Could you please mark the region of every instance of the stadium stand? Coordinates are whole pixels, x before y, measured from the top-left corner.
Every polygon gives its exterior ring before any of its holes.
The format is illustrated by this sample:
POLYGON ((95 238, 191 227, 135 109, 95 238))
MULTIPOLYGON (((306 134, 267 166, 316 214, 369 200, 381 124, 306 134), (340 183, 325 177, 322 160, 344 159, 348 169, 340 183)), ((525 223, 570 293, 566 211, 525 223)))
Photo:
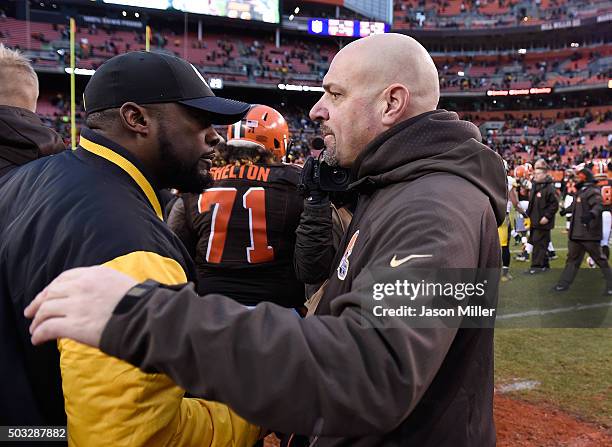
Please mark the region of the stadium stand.
MULTIPOLYGON (((151 43, 152 50, 174 54, 186 58, 208 75, 222 78, 225 83, 237 87, 245 85, 273 88, 280 83, 319 86, 339 46, 337 41, 287 33, 281 35, 277 44, 274 34, 257 32, 251 29, 227 30, 218 26, 210 27, 200 38, 192 29, 184 35, 179 24, 166 21, 154 28, 151 43)), ((431 51, 438 69, 442 95, 486 95, 486 91, 540 88, 583 88, 604 86, 612 76, 612 42, 596 36, 568 46, 544 42, 518 51, 512 43, 495 51, 473 48, 449 51, 445 49, 431 51)), ((534 105, 516 100, 518 104, 500 101, 496 108, 507 108, 502 111, 491 110, 495 106, 480 100, 473 104, 459 103, 458 110, 470 109, 461 115, 480 126, 484 139, 500 153, 519 159, 530 159, 544 153, 560 165, 610 150, 610 106, 595 107, 587 102, 580 108, 554 108, 571 105, 540 99, 536 107, 549 106, 543 110, 510 110, 534 105)), ((558 20, 592 17, 612 11, 612 1, 593 2, 557 0, 526 2, 499 0, 402 0, 395 3, 395 29, 475 28, 533 25, 558 20)), ((0 13, 0 42, 11 47, 24 49, 38 70, 62 73, 68 64, 68 26, 64 23, 27 22, 0 13)), ((96 68, 113 55, 145 48, 144 28, 135 30, 91 24, 81 24, 77 30, 77 67, 87 69, 96 68)), ((294 149, 298 159, 306 153, 317 126, 307 118, 308 106, 293 105, 289 107, 280 101, 275 106, 288 117, 294 136, 294 149)), ((60 89, 42 92, 38 112, 68 139, 69 135, 68 102, 60 89)), ((315 14, 318 7, 311 5, 304 9, 315 14)), ((326 16, 333 10, 322 8, 326 16)), ((81 121, 81 112, 77 113, 77 124, 81 121)))
POLYGON ((532 2, 524 2, 508 0, 401 0, 394 3, 394 28, 399 29, 421 29, 462 28, 475 29, 493 27, 531 26, 553 21, 592 17, 612 11, 610 2, 602 1, 537 0, 532 2))
MULTIPOLYGON (((234 36, 219 34, 207 34, 199 41, 195 33, 188 34, 186 44, 183 37, 170 30, 161 30, 153 35, 153 46, 156 50, 170 52, 187 59, 208 73, 224 75, 226 81, 275 83, 289 81, 298 81, 305 85, 319 85, 337 49, 332 43, 285 36, 277 49, 271 36, 263 40, 246 35, 234 36)), ((612 73, 612 45, 606 44, 580 48, 553 50, 540 49, 530 50, 528 54, 501 52, 495 55, 479 54, 467 56, 458 53, 454 55, 432 53, 439 68, 442 89, 448 91, 485 91, 491 89, 516 89, 547 86, 552 87, 603 83, 612 73)), ((2 22, 2 34, 0 41, 11 47, 33 49, 35 65, 66 65, 67 30, 65 26, 31 22, 29 42, 24 21, 8 18, 2 22)), ((108 58, 125 51, 144 49, 144 34, 140 32, 105 29, 90 26, 77 29, 78 67, 88 69, 97 67, 108 58)))

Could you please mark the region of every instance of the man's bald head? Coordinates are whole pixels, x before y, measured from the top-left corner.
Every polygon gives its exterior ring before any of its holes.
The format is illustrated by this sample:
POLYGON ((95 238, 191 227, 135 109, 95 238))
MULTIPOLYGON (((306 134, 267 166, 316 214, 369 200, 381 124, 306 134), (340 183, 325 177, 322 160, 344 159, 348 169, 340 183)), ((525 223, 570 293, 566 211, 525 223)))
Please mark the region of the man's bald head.
POLYGON ((397 34, 380 34, 357 40, 344 47, 334 58, 323 81, 325 93, 310 112, 311 119, 320 121, 326 147, 326 159, 329 163, 349 167, 366 145, 381 133, 403 121, 426 112, 435 110, 440 97, 438 74, 433 61, 423 46, 408 36, 397 34))
POLYGON ((402 34, 389 33, 374 35, 354 41, 345 47, 337 54, 332 63, 342 65, 341 70, 349 71, 365 85, 370 85, 372 89, 383 89, 393 84, 399 84, 405 86, 410 93, 409 117, 436 109, 440 95, 438 74, 435 64, 426 49, 417 40, 402 34))
POLYGON ((0 105, 4 105, 23 108, 35 112, 39 93, 38 78, 28 59, 27 59, 17 51, 9 49, 0 44, 0 105))

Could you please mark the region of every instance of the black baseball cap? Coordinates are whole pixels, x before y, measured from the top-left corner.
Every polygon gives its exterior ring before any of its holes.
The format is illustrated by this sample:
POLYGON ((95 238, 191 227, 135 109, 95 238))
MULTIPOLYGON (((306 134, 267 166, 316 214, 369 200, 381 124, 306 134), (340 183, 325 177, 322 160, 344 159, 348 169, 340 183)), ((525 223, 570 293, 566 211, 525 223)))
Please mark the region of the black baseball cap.
POLYGON ((251 107, 248 103, 217 97, 212 91, 197 68, 183 59, 165 54, 141 51, 118 55, 108 60, 97 69, 87 85, 83 97, 85 110, 87 114, 107 109, 120 107, 127 102, 142 104, 164 103, 177 102, 209 113, 213 124, 232 124, 241 120, 251 107))

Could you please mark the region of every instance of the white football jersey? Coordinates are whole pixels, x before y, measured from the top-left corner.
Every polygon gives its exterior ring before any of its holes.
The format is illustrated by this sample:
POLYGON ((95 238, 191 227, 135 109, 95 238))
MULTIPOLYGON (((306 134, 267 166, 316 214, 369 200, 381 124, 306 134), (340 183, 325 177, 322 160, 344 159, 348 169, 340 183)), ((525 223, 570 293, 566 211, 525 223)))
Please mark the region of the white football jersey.
POLYGON ((516 183, 515 179, 511 176, 508 175, 507 178, 508 202, 507 200, 507 213, 511 213, 510 212, 512 208, 512 203, 509 198, 509 195, 513 188, 516 188, 516 183))

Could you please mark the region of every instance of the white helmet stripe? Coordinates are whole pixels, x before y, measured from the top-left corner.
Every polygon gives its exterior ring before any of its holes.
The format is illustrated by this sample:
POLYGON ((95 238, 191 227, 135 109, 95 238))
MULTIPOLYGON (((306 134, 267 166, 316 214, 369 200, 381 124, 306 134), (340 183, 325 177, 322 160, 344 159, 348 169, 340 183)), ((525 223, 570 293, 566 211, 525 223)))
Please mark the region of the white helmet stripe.
POLYGON ((241 127, 241 122, 239 121, 234 124, 233 135, 234 133, 233 137, 234 139, 238 139, 243 137, 244 136, 240 135, 241 127))

